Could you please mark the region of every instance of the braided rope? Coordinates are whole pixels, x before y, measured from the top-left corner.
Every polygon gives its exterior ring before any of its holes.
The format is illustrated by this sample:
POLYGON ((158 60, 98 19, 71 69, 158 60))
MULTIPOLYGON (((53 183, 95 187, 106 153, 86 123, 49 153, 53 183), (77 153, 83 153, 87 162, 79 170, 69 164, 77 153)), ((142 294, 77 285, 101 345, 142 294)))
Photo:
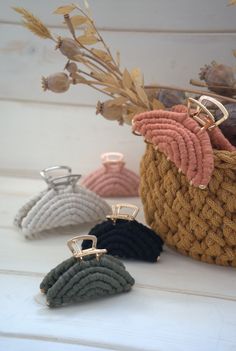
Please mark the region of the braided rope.
POLYGON ((183 254, 205 262, 228 266, 232 266, 236 267, 236 200, 236 151, 231 152, 214 150, 213 154, 214 158, 214 168, 210 182, 205 190, 194 187, 190 185, 185 175, 180 173, 174 163, 168 160, 164 154, 154 149, 152 145, 148 145, 144 156, 141 162, 141 181, 140 190, 147 222, 154 231, 158 232, 167 245, 177 250, 183 254))

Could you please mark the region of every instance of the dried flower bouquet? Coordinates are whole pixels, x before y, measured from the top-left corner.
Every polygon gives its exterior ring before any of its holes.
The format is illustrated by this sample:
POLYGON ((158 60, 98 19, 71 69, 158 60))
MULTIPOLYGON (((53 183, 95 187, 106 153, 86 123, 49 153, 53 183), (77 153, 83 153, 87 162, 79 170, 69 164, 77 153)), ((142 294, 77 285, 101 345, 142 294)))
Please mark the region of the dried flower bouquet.
MULTIPOLYGON (((98 102, 97 107, 97 113, 101 113, 104 117, 110 120, 116 120, 121 124, 125 123, 131 124, 132 118, 137 114, 148 110, 163 109, 177 103, 184 103, 186 98, 185 92, 192 93, 201 95, 204 92, 196 90, 162 86, 144 86, 144 81, 142 73, 137 67, 129 71, 120 67, 120 54, 118 50, 114 57, 97 28, 92 18, 87 1, 84 1, 83 6, 71 4, 57 8, 53 13, 63 16, 64 22, 70 33, 71 37, 62 37, 54 34, 36 17, 24 8, 15 7, 14 10, 22 16, 23 20, 23 25, 38 36, 44 39, 49 39, 55 42, 57 48, 67 59, 64 69, 68 72, 59 72, 42 78, 42 86, 44 90, 50 90, 56 93, 66 92, 69 88, 71 84, 84 84, 110 97, 110 99, 104 102, 98 102)), ((206 83, 199 82, 195 80, 191 80, 192 84, 209 88, 208 95, 222 99, 221 95, 215 94, 223 89, 215 89, 206 83)), ((232 97, 228 97, 226 101, 236 102, 232 97)), ((216 84, 217 86, 221 85, 221 82, 216 84)))

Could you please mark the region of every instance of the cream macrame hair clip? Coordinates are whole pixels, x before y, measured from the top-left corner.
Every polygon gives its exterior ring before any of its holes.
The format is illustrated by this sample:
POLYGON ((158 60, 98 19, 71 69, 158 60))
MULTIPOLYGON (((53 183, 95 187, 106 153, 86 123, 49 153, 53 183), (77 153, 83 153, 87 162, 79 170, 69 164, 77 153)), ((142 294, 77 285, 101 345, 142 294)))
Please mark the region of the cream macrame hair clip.
POLYGON ((100 197, 91 191, 77 184, 81 176, 80 175, 71 173, 71 168, 66 166, 55 166, 42 170, 40 174, 47 184, 48 188, 41 192, 26 203, 18 212, 13 222, 19 230, 20 229, 26 238, 35 238, 39 232, 56 228, 82 224, 84 223, 97 222, 104 220, 111 211, 110 206, 100 197), (58 173, 63 174, 58 177, 58 173))

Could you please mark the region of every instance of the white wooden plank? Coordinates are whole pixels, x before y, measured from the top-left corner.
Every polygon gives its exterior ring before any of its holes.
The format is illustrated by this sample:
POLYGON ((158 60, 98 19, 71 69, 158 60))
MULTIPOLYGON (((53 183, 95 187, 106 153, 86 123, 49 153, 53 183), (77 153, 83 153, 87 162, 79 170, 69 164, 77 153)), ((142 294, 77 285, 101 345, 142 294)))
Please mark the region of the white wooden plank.
MULTIPOLYGON (((203 2, 197 2, 193 0, 180 0, 176 1, 154 0, 145 1, 139 0, 119 0, 121 1, 102 0, 98 1, 94 0, 89 1, 96 21, 99 27, 122 29, 141 30, 168 30, 187 31, 191 30, 198 31, 235 30, 235 9, 231 7, 227 7, 228 0, 207 0, 203 2)), ((40 1, 22 0, 20 2, 16 0, 5 0, 1 2, 0 20, 7 21, 19 21, 19 17, 11 9, 12 6, 20 6, 25 7, 46 22, 56 26, 60 22, 58 16, 52 15, 52 13, 57 6, 70 3, 68 0, 54 0, 52 3, 45 0, 40 1)))
POLYGON ((37 338, 37 335, 33 340, 24 338, 24 336, 20 338, 13 334, 11 337, 0 337, 0 350, 17 351, 43 351, 41 350, 48 351, 78 351, 100 351, 104 350, 109 351, 109 349, 100 348, 87 346, 86 345, 82 345, 75 341, 76 342, 71 341, 72 344, 68 343, 70 340, 66 342, 56 342, 57 338, 55 338, 55 341, 50 341, 44 340, 43 336, 37 338))
POLYGON ((130 293, 109 298, 50 310, 45 306, 37 303, 38 299, 35 295, 38 291, 39 278, 10 276, 1 276, 1 298, 0 302, 1 314, 0 329, 10 337, 10 333, 26 335, 33 337, 42 335, 48 339, 56 337, 58 341, 63 340, 73 340, 79 343, 116 350, 156 350, 170 350, 213 351, 217 350, 232 351, 236 346, 236 340, 235 329, 236 325, 235 308, 235 302, 166 293, 134 287, 130 293), (24 323, 21 322, 24 315, 24 323))
MULTIPOLYGON (((179 294, 183 294, 187 293, 191 295, 202 296, 212 296, 216 298, 236 301, 236 286, 235 271, 231 268, 205 264, 183 256, 166 248, 162 254, 160 262, 156 264, 137 262, 125 260, 125 264, 128 270, 134 277, 139 287, 145 287, 151 290, 158 291, 175 292, 179 294)), ((62 261, 70 257, 71 254, 66 246, 66 242, 72 237, 79 234, 87 234, 90 229, 88 225, 72 231, 59 230, 46 234, 37 240, 25 240, 17 231, 6 228, 0 228, 0 271, 12 274, 42 276, 62 261)))
MULTIPOLYGON (((235 34, 217 34, 199 35, 177 34, 135 33, 104 32, 104 38, 110 47, 115 50, 119 49, 121 53, 122 65, 130 68, 139 66, 142 70, 147 84, 159 83, 187 87, 190 78, 197 78, 200 68, 213 60, 227 64, 235 64, 235 59, 232 54, 232 50, 235 49, 235 34)), ((63 70, 66 61, 59 52, 54 50, 54 44, 49 41, 41 40, 25 29, 18 26, 0 25, 1 38, 0 51, 0 74, 1 78, 0 85, 0 98, 11 99, 20 99, 63 103, 86 104, 95 104, 98 99, 107 99, 101 94, 93 93, 91 88, 79 86, 73 86, 64 94, 57 94, 50 92, 43 92, 41 88, 40 79, 43 74, 45 76, 63 70)), ((68 36, 68 33, 62 30, 55 30, 56 33, 68 36)))
POLYGON ((130 126, 125 126, 121 127, 115 122, 106 121, 102 116, 95 115, 94 108, 80 108, 70 106, 40 105, 4 102, 0 102, 1 110, 1 119, 4 119, 1 124, 0 133, 0 139, 1 149, 8 151, 0 153, 0 168, 17 170, 33 171, 37 176, 41 169, 58 164, 63 164, 71 166, 74 173, 85 175, 101 166, 100 155, 105 152, 112 151, 117 151, 121 152, 125 155, 126 167, 138 172, 139 170, 139 163, 145 147, 142 138, 135 137, 131 132, 130 126))
MULTIPOLYGON (((24 204, 32 195, 37 193, 42 183, 38 180, 29 180, 27 186, 27 179, 8 178, 0 177, 0 193, 2 201, 0 203, 0 269, 10 271, 18 271, 23 274, 32 273, 43 275, 60 262, 70 256, 70 252, 66 246, 66 241, 76 234, 87 234, 91 227, 90 225, 85 225, 78 228, 78 230, 58 230, 41 236, 41 239, 34 241, 25 240, 21 234, 14 229, 12 225, 13 219, 20 206, 24 204), (17 259, 14 258, 17 251, 17 259), (40 257, 44 257, 43 261, 40 257)), ((236 287, 235 270, 231 268, 205 264, 191 259, 169 250, 166 247, 161 256, 161 260, 156 264, 149 264, 140 262, 126 261, 125 263, 139 285, 148 287, 149 289, 171 291, 175 291, 181 294, 187 291, 190 294, 212 296, 228 299, 236 300, 236 287)), ((129 203, 133 203, 140 207, 140 212, 137 218, 139 221, 145 223, 140 199, 136 198, 129 198, 125 200, 129 203)), ((108 200, 110 204, 114 203, 121 202, 121 199, 108 200)))

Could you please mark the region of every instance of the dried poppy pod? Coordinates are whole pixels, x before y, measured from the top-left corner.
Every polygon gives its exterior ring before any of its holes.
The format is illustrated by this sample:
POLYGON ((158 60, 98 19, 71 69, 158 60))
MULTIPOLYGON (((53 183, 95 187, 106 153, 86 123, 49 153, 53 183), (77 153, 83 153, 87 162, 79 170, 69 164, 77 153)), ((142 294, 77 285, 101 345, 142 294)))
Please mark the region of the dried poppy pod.
POLYGON ((61 93, 66 92, 69 88, 70 84, 70 80, 67 74, 63 72, 58 72, 60 73, 56 73, 47 77, 42 77, 42 87, 44 91, 49 90, 50 90, 56 93, 61 93))
POLYGON ((183 104, 186 98, 185 93, 181 91, 172 90, 166 89, 160 89, 160 90, 157 95, 157 99, 161 102, 162 102, 165 107, 168 108, 173 107, 171 106, 179 105, 183 104))
POLYGON ((100 114, 104 117, 109 120, 117 120, 122 123, 123 119, 122 117, 124 110, 124 109, 122 105, 113 105, 111 104, 112 100, 107 100, 109 101, 102 102, 98 101, 96 110, 96 114, 100 114))
POLYGON ((81 54, 81 51, 79 45, 74 39, 70 38, 63 38, 59 37, 57 42, 56 49, 59 49, 61 53, 65 56, 70 59, 73 59, 73 57, 79 54, 81 54))
POLYGON ((201 80, 204 80, 208 86, 210 90, 216 93, 221 94, 227 96, 231 96, 235 95, 236 91, 235 80, 233 69, 232 67, 221 64, 217 64, 217 63, 213 61, 210 65, 206 65, 202 68, 200 70, 199 76, 201 80), (231 88, 233 89, 228 89, 231 88))
POLYGON ((65 68, 70 74, 74 74, 78 71, 78 67, 76 63, 74 62, 68 62, 65 67, 65 68))

